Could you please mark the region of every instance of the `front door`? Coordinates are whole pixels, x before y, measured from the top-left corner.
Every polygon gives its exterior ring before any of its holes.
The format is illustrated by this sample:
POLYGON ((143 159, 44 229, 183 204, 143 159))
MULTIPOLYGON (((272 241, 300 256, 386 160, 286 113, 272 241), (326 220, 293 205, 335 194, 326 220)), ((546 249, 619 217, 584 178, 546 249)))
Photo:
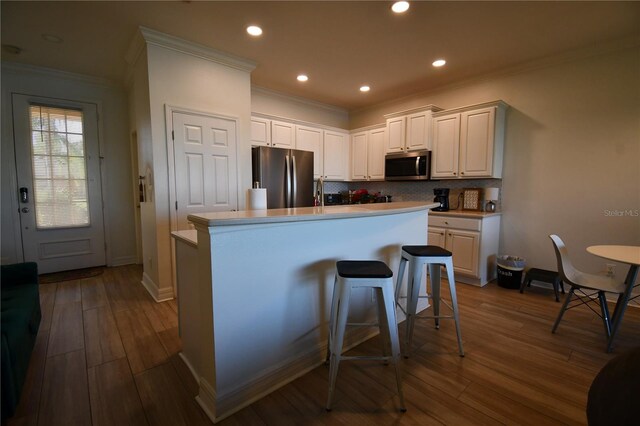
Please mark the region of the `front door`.
POLYGON ((173 142, 174 150, 176 217, 178 230, 190 229, 187 219, 188 214, 221 211, 230 211, 238 208, 237 187, 236 121, 228 118, 173 111, 172 116, 173 142))
POLYGON ((106 264, 97 122, 97 108, 95 104, 81 103, 13 94, 12 98, 17 176, 23 251, 25 261, 37 262, 40 274, 102 265, 106 264))

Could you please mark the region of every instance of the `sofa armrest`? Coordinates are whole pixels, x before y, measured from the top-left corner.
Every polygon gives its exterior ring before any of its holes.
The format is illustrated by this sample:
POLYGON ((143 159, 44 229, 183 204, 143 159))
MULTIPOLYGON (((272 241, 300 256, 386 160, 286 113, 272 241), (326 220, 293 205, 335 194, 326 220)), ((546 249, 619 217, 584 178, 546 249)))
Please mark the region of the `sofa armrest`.
POLYGON ((6 287, 25 284, 38 284, 38 270, 36 262, 27 262, 25 263, 20 263, 8 265, 2 265, 0 271, 0 284, 2 287, 6 287))

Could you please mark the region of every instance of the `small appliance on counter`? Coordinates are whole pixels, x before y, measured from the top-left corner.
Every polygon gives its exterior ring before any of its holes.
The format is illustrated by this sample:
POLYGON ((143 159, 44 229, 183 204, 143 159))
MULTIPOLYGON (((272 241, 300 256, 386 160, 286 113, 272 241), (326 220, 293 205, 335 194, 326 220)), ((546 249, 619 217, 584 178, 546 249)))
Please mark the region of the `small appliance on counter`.
POLYGON ((339 205, 343 204, 343 199, 342 194, 338 193, 326 193, 328 194, 324 194, 324 197, 325 205, 339 205))
POLYGON ((434 202, 439 203, 439 206, 432 209, 434 211, 449 211, 449 192, 450 192, 449 188, 434 188, 434 196, 435 194, 434 202))

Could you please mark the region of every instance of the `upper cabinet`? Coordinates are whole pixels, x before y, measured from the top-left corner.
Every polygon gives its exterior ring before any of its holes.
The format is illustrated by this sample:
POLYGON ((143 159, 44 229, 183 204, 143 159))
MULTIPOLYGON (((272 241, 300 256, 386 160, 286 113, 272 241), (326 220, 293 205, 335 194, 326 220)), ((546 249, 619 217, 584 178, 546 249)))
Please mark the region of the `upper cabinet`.
POLYGON ((345 132, 326 130, 324 132, 323 159, 323 176, 325 180, 336 180, 338 181, 347 179, 347 167, 349 155, 349 134, 345 132))
POLYGON ((352 140, 351 153, 351 176, 352 180, 384 180, 384 168, 386 133, 386 127, 380 127, 353 133, 351 136, 352 140))
POLYGON ((431 149, 432 121, 432 113, 442 110, 434 105, 429 105, 423 107, 391 114, 385 115, 387 128, 386 147, 386 153, 405 152, 419 150, 431 149))
POLYGON ((433 127, 432 162, 431 179, 480 178, 502 178, 502 168, 506 110, 509 106, 501 101, 438 112, 433 115, 433 127))
POLYGON ((323 175, 323 130, 318 128, 313 127, 296 125, 295 130, 296 149, 308 151, 312 151, 314 154, 314 179, 317 179, 323 175))
POLYGON ((287 122, 252 116, 251 121, 251 146, 270 146, 284 148, 295 148, 295 125, 287 122))

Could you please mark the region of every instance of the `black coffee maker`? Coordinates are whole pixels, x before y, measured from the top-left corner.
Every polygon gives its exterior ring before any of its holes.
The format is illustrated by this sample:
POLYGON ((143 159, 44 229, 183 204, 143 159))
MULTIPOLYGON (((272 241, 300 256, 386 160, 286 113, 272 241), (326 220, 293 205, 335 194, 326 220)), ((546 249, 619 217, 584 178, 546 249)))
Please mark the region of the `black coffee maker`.
POLYGON ((434 211, 449 211, 449 188, 434 188, 434 196, 435 194, 434 202, 439 203, 439 206, 432 209, 434 211))

